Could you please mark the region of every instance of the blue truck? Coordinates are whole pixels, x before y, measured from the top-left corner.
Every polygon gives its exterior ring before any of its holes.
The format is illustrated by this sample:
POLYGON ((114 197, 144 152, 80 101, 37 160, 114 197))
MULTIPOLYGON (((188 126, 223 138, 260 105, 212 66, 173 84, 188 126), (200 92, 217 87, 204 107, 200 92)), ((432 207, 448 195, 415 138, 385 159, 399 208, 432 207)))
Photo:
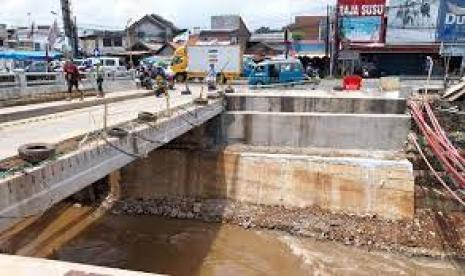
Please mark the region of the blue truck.
POLYGON ((303 82, 307 78, 302 65, 300 61, 295 59, 289 59, 287 60, 268 60, 261 63, 255 65, 252 71, 249 76, 249 85, 254 86, 258 86, 274 84, 278 83, 282 84, 289 83, 294 83, 303 82))

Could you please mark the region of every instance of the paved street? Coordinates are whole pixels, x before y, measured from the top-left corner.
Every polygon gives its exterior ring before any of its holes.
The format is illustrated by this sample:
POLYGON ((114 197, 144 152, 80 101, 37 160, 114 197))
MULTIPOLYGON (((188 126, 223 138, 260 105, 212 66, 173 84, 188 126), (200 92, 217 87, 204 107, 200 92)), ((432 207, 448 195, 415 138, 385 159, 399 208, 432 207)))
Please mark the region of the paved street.
MULTIPOLYGON (((104 105, 91 107, 54 114, 0 124, 0 161, 7 158, 17 155, 17 151, 18 147, 24 144, 37 142, 56 143, 97 130, 102 128, 103 123, 104 105)), ((155 112, 166 109, 166 99, 152 96, 109 104, 109 110, 108 125, 111 126, 135 119, 137 118, 138 113, 142 111, 155 112)), ((182 87, 173 92, 170 101, 171 107, 177 106, 192 102, 193 98, 199 95, 200 91, 199 87, 191 88, 193 95, 181 95, 182 87)))

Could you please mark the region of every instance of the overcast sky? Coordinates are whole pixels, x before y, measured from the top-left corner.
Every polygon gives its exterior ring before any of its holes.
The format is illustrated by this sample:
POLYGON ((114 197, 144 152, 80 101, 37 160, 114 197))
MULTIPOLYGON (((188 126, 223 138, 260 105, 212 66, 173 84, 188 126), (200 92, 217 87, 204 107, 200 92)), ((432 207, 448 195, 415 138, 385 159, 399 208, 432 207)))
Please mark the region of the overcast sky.
MULTIPOLYGON (((321 15, 326 13, 326 7, 328 3, 333 4, 334 0, 71 0, 73 5, 73 13, 77 17, 78 25, 88 27, 110 27, 123 28, 130 18, 137 19, 148 13, 156 13, 174 22, 180 28, 203 27, 209 27, 209 19, 210 15, 231 14, 240 14, 244 18, 250 29, 255 29, 263 25, 274 27, 280 27, 290 23, 292 17, 296 15, 321 15)), ((61 16, 60 7, 60 0, 1 0, 0 22, 15 26, 28 24, 28 13, 32 14, 29 18, 38 24, 50 24, 54 17, 50 11, 57 11, 61 16)))

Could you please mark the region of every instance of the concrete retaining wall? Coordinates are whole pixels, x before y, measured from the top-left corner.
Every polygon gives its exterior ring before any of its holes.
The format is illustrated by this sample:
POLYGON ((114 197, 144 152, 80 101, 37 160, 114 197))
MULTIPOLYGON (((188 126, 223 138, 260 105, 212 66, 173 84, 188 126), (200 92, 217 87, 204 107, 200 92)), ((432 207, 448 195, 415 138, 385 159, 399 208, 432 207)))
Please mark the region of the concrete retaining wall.
POLYGON ((411 164, 406 160, 386 160, 363 157, 331 157, 300 155, 226 151, 222 152, 208 151, 157 150, 146 159, 137 161, 122 169, 123 198, 134 199, 148 199, 170 197, 218 198, 235 200, 255 204, 276 205, 288 207, 307 207, 316 205, 329 210, 360 214, 372 213, 389 219, 412 218, 414 213, 414 184, 411 164))
POLYGON ((346 114, 324 113, 302 113, 266 112, 238 111, 236 112, 226 112, 223 116, 223 135, 227 143, 243 143, 258 146, 309 147, 315 147, 349 149, 390 150, 402 150, 410 128, 410 116, 391 114, 346 114))

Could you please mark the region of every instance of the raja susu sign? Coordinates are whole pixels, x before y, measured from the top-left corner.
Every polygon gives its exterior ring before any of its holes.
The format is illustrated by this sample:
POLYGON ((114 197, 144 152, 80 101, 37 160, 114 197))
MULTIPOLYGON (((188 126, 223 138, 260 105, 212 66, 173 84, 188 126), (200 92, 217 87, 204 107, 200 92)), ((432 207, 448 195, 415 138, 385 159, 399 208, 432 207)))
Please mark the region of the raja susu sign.
POLYGON ((353 16, 384 16, 385 6, 385 0, 338 0, 338 17, 353 16))
POLYGON ((385 11, 385 0, 339 0, 337 5, 339 22, 339 29, 342 40, 353 42, 380 42, 382 38, 383 19, 385 11))
POLYGON ((441 4, 440 13, 440 17, 438 31, 438 39, 443 42, 465 42, 465 0, 443 0, 441 4))

